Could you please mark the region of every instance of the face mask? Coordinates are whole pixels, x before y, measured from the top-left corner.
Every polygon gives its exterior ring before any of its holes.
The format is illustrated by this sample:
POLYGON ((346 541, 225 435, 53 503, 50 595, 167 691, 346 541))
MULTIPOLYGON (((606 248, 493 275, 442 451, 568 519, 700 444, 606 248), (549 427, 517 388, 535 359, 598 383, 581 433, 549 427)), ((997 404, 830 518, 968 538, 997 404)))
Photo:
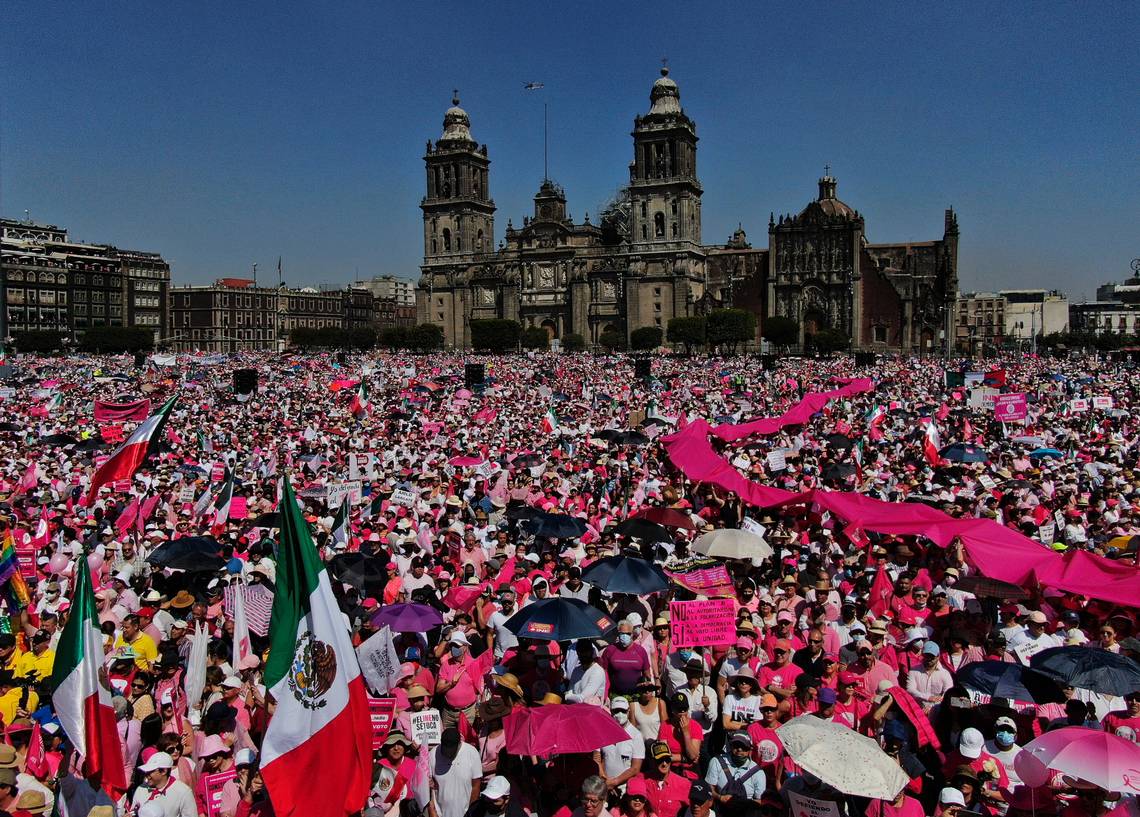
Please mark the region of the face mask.
POLYGON ((625 726, 629 721, 628 711, 620 710, 613 713, 613 716, 619 725, 625 726))
POLYGON ((629 646, 632 642, 632 635, 628 633, 620 633, 617 638, 618 644, 624 647, 629 646))
POLYGON ((747 756, 738 755, 733 753, 730 759, 731 765, 735 767, 739 767, 743 765, 748 760, 747 756))
POLYGON ((450 653, 453 658, 459 658, 462 654, 462 647, 459 645, 454 645, 450 647, 450 653))
POLYGON ((995 741, 997 745, 1004 749, 1008 749, 1014 744, 1015 738, 1015 733, 1003 730, 995 733, 995 741))
POLYGON ((679 656, 682 661, 687 664, 694 656, 694 652, 691 650, 684 649, 679 651, 679 656))

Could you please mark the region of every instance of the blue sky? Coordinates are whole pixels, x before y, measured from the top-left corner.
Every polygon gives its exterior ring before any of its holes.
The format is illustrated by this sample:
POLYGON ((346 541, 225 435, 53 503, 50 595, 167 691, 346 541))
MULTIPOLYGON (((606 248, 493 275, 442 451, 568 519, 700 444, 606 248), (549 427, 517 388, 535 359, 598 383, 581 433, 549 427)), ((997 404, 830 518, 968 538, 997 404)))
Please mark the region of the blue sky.
POLYGON ((698 124, 705 243, 722 243, 741 221, 755 246, 765 246, 768 213, 798 211, 813 197, 825 162, 832 165, 841 198, 864 214, 871 242, 922 240, 941 236, 944 207, 960 212, 962 289, 1047 285, 1090 298, 1097 283, 1127 277, 1140 221, 1137 106, 1138 3, 834 4, 318 2, 166 3, 91 0, 83 3, 12 3, 0 28, 0 213, 66 225, 75 238, 159 251, 172 261, 177 283, 246 273, 254 261, 269 276, 281 255, 289 283, 339 285, 372 274, 419 275, 424 144, 438 136, 453 87, 458 87, 476 139, 489 145, 497 236, 528 213, 542 175, 542 101, 550 104, 550 174, 565 187, 573 217, 594 214, 628 176, 633 116, 644 111, 663 56, 667 56, 686 111, 698 124), (544 82, 542 92, 524 93, 525 81, 544 82))

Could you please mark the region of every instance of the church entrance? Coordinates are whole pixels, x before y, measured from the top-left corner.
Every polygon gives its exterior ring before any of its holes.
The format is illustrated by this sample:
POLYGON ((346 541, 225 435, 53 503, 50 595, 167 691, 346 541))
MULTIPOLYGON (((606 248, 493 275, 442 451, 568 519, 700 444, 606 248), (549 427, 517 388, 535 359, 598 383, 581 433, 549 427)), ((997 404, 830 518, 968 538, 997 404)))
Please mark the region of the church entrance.
POLYGON ((555 323, 553 320, 547 319, 540 324, 541 328, 545 329, 550 340, 557 338, 557 328, 555 323))
POLYGON ((827 328, 827 319, 824 313, 818 310, 811 309, 804 312, 802 320, 803 338, 803 344, 805 351, 814 347, 814 336, 820 331, 827 328))

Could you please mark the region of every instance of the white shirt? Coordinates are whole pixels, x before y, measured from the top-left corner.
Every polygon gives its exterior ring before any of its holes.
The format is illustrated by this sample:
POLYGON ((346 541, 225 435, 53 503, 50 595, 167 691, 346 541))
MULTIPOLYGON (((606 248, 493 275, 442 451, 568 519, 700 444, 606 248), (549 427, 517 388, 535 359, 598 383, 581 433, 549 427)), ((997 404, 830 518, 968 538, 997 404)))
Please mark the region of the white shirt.
POLYGON ((496 610, 487 620, 488 626, 494 630, 494 654, 497 659, 501 659, 506 650, 518 646, 518 637, 504 625, 510 616, 504 614, 502 610, 496 610))
POLYGON ((606 678, 606 671, 595 661, 588 667, 578 666, 573 669, 569 678, 569 690, 565 698, 568 703, 588 703, 601 704, 604 699, 606 678))
POLYGON ((630 768, 634 759, 643 760, 645 756, 645 741, 637 727, 627 721, 623 726, 630 739, 602 748, 601 751, 603 764, 607 777, 613 778, 623 773, 630 768))
POLYGON ((192 790, 184 783, 175 779, 171 778, 166 787, 161 793, 152 796, 152 790, 146 786, 140 786, 136 791, 132 801, 133 809, 135 813, 147 802, 157 802, 162 805, 164 817, 197 817, 198 813, 197 804, 192 790))
POLYGON ((469 744, 461 742, 454 760, 449 761, 438 746, 430 750, 429 771, 436 784, 435 797, 436 806, 440 817, 463 817, 470 806, 470 800, 474 781, 483 777, 482 763, 479 752, 469 744))

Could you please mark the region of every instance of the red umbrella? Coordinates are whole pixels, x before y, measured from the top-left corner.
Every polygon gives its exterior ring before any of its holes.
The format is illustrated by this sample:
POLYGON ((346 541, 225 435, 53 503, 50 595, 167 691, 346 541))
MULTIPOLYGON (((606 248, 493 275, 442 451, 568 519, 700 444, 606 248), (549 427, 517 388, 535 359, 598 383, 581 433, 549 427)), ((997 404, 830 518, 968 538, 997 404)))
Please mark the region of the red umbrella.
POLYGON ((697 530, 688 513, 676 509, 657 506, 653 506, 644 509, 635 514, 634 518, 644 519, 665 526, 691 530, 697 530))
POLYGON ((483 463, 483 459, 478 457, 463 455, 453 457, 448 461, 451 466, 462 467, 476 466, 483 463))
POLYGON ((547 757, 560 754, 589 752, 627 740, 629 736, 605 709, 597 705, 578 703, 574 704, 554 704, 532 709, 516 709, 503 720, 507 751, 513 754, 547 757))

